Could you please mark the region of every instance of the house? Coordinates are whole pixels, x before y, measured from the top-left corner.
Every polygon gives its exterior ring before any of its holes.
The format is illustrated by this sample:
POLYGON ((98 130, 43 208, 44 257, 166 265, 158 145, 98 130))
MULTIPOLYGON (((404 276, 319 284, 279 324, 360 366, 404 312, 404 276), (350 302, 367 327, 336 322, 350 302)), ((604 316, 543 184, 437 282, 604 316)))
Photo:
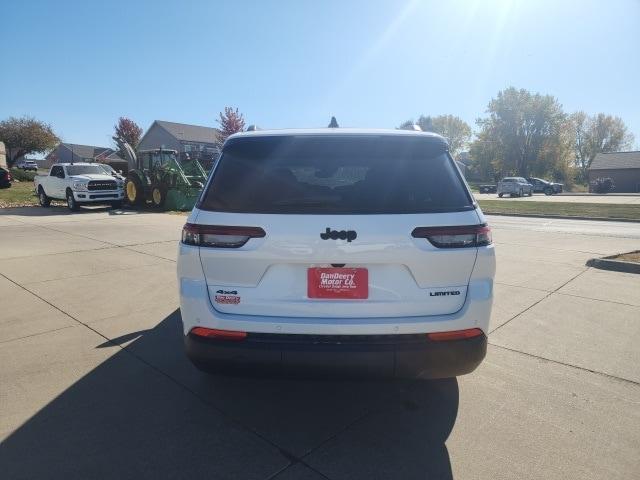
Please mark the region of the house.
POLYGON ((0 167, 3 168, 7 168, 6 155, 6 151, 4 143, 0 141, 0 167))
POLYGON ((610 178, 613 180, 615 187, 613 191, 619 193, 627 193, 640 192, 640 151, 631 151, 627 152, 622 152, 600 153, 596 155, 589 168, 588 172, 590 185, 599 178, 610 178))
POLYGON ((61 143, 45 157, 45 166, 48 168, 55 163, 92 162, 106 163, 110 165, 116 170, 127 171, 127 161, 118 156, 117 152, 111 148, 67 143, 61 143))
POLYGON ((165 121, 155 120, 140 140, 136 150, 145 150, 163 148, 177 150, 182 159, 188 155, 191 159, 199 159, 205 168, 210 168, 219 155, 219 151, 216 143, 219 132, 216 128, 186 124, 165 121))

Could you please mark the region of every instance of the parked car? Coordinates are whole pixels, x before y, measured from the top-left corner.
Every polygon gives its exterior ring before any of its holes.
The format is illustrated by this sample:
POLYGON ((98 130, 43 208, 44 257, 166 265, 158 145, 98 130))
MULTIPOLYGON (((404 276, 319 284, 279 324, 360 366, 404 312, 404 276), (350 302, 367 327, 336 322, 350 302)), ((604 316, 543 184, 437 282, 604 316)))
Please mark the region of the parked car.
POLYGON ((2 167, 0 167, 0 188, 7 188, 11 187, 11 183, 13 180, 10 171, 2 167))
POLYGON ((534 177, 531 177, 526 179, 533 187, 534 193, 543 193, 546 195, 551 195, 563 192, 563 184, 552 182, 542 179, 534 177))
POLYGON ((68 208, 73 211, 78 209, 81 204, 97 204, 106 203, 110 204, 115 208, 121 207, 123 200, 123 182, 114 178, 106 173, 98 164, 84 163, 60 163, 52 166, 48 175, 36 176, 34 180, 35 190, 39 198, 39 202, 42 207, 49 207, 51 199, 66 200, 68 208))
POLYGON ((25 159, 18 161, 15 166, 20 169, 27 171, 31 170, 33 171, 37 171, 38 167, 36 162, 32 160, 23 160, 25 159))
POLYGON ((197 367, 205 371, 272 370, 308 375, 312 373, 430 378, 450 377, 472 372, 485 357, 495 270, 495 258, 490 229, 448 151, 447 143, 440 135, 404 130, 379 130, 334 129, 254 131, 229 136, 211 178, 183 228, 177 266, 181 314, 186 354, 197 367))
POLYGON ((524 177, 505 177, 497 184, 497 192, 499 197, 503 197, 504 194, 509 194, 511 197, 516 196, 520 197, 526 195, 531 196, 533 192, 533 187, 524 177))
POLYGON ((497 191, 497 185, 491 184, 485 184, 483 185, 479 185, 479 193, 496 193, 497 191))

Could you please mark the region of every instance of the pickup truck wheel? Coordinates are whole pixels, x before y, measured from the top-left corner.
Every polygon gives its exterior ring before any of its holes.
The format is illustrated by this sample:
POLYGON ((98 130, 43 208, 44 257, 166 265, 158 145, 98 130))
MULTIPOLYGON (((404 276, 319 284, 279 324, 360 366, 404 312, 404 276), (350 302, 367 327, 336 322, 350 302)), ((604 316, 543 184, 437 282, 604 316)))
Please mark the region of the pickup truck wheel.
POLYGON ((546 196, 552 195, 554 192, 552 188, 546 188, 544 192, 546 196))
POLYGON ((38 197, 40 206, 46 208, 50 207, 50 204, 51 200, 45 193, 43 188, 39 186, 38 193, 38 197))
POLYGON ((66 194, 67 206, 70 211, 76 211, 80 208, 78 204, 75 200, 73 194, 69 189, 66 194))

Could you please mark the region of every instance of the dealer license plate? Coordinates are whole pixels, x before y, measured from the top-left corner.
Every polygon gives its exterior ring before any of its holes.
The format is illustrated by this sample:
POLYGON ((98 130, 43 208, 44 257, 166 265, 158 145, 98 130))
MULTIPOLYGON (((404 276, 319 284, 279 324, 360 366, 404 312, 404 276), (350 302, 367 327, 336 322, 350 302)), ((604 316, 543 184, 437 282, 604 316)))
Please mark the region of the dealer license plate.
POLYGON ((368 299, 368 270, 365 268, 308 268, 308 297, 313 298, 336 299, 368 299))

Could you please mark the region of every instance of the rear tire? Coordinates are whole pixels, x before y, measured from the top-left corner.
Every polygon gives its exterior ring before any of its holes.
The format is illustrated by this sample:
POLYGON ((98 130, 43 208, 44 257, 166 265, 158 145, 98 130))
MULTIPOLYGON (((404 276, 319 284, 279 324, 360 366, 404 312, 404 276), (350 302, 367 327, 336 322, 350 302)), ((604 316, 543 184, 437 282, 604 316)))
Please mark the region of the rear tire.
POLYGON ((547 196, 553 195, 554 192, 552 188, 546 188, 544 192, 547 196))
POLYGON ((67 202, 67 206, 70 211, 78 211, 79 207, 79 206, 73 195, 73 193, 69 190, 67 190, 66 197, 67 202))
POLYGON ((152 187, 151 194, 151 200, 154 207, 158 208, 162 208, 164 205, 166 200, 167 190, 162 186, 157 185, 152 187))
POLYGON ((40 206, 46 208, 50 207, 50 205, 51 199, 47 196, 42 187, 39 187, 38 192, 38 197, 40 206))

